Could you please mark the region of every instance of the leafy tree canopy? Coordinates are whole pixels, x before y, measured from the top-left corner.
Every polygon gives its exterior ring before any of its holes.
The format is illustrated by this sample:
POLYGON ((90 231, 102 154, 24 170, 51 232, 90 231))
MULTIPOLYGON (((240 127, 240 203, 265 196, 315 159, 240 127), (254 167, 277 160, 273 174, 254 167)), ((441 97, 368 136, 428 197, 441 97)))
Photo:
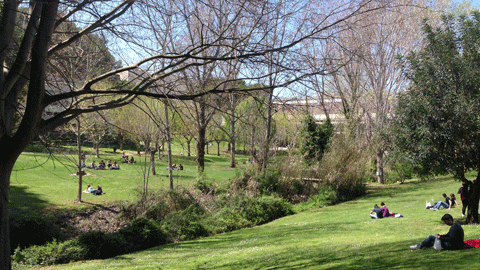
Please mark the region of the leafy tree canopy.
POLYGON ((424 25, 425 35, 425 47, 418 52, 410 53, 405 62, 405 75, 412 80, 411 86, 406 92, 399 94, 395 120, 391 135, 396 150, 401 152, 408 161, 417 166, 419 173, 423 175, 452 173, 457 179, 464 179, 464 174, 469 170, 478 169, 480 164, 480 22, 480 13, 476 11, 468 16, 463 15, 457 16, 445 15, 440 26, 434 29, 427 20, 424 25))
POLYGON ((305 157, 305 161, 310 162, 316 160, 320 161, 321 160, 326 149, 328 144, 328 142, 333 133, 333 126, 329 118, 323 123, 319 125, 316 124, 315 120, 312 115, 307 115, 302 122, 302 126, 301 137, 303 141, 301 143, 301 152, 305 157))

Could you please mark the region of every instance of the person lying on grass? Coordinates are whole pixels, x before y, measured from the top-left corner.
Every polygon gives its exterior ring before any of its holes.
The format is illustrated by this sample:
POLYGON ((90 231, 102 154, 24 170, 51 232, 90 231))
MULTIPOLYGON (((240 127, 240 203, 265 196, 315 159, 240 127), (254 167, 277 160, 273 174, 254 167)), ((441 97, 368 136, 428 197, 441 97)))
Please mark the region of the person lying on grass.
POLYGON ((447 225, 451 226, 448 233, 444 235, 437 234, 435 235, 430 235, 423 241, 419 244, 410 246, 410 248, 414 250, 428 248, 434 246, 435 239, 439 239, 441 242, 441 248, 447 250, 454 250, 463 249, 464 245, 464 233, 463 229, 459 223, 454 221, 452 216, 450 214, 446 214, 440 219, 447 225))

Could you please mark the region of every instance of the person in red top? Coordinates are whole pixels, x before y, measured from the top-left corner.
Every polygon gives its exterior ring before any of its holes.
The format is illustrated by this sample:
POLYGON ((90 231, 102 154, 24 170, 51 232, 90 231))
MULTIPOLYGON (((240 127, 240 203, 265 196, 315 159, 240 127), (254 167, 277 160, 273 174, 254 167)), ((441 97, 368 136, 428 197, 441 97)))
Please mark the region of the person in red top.
POLYGON ((381 208, 383 213, 383 217, 387 217, 391 216, 391 213, 390 215, 389 210, 388 208, 383 201, 382 203, 381 201, 381 208))

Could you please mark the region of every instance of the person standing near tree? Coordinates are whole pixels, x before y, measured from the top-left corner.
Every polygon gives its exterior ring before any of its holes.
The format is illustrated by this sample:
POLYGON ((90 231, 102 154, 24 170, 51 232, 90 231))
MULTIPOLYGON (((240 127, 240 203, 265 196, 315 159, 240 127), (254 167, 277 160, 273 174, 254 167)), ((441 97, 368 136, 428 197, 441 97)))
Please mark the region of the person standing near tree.
POLYGON ((463 180, 462 182, 462 186, 460 188, 458 192, 460 195, 460 196, 462 203, 462 217, 465 217, 466 208, 468 207, 468 198, 467 200, 468 194, 468 185, 467 180, 463 180))

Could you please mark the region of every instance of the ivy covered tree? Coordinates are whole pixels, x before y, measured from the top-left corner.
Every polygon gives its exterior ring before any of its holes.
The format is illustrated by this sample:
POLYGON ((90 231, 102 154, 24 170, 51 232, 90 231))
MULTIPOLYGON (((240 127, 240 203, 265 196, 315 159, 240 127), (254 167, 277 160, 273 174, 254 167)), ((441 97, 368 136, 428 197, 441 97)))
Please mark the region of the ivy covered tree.
POLYGON ((427 20, 424 24, 425 38, 425 46, 419 52, 411 52, 405 60, 405 74, 412 81, 408 90, 398 96, 398 105, 396 110, 394 124, 391 130, 391 137, 395 151, 401 154, 404 160, 415 166, 418 173, 423 176, 452 174, 457 180, 468 181, 471 195, 467 198, 468 202, 467 224, 478 223, 478 209, 480 193, 480 174, 477 174, 476 181, 471 182, 466 179, 466 173, 470 171, 480 172, 480 67, 480 13, 477 11, 468 16, 445 15, 439 27, 433 28, 427 20))
POLYGON ((308 163, 321 160, 326 149, 329 141, 333 133, 334 128, 329 118, 325 122, 321 124, 316 124, 314 116, 308 115, 302 120, 302 127, 301 136, 302 140, 301 145, 301 152, 307 162, 308 163))

